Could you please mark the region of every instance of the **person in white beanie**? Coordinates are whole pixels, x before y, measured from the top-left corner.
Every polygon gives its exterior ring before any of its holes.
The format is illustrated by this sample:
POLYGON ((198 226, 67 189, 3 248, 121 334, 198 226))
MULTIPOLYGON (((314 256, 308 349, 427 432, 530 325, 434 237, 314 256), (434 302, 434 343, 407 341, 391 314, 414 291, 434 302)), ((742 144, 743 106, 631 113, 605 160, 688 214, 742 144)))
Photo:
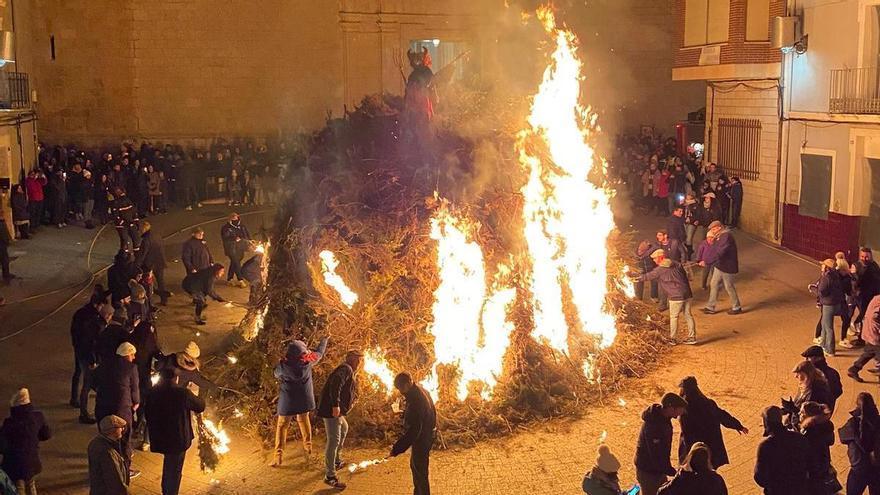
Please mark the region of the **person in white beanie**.
POLYGON ((123 419, 114 415, 107 415, 99 421, 99 434, 88 445, 88 464, 90 495, 130 495, 128 475, 125 460, 118 450, 118 445, 128 427, 128 423, 123 419))
POLYGON ((140 472, 130 469, 132 452, 131 441, 131 426, 133 422, 133 415, 140 405, 139 379, 138 370, 135 362, 136 348, 130 342, 122 342, 116 349, 116 358, 110 362, 102 365, 98 368, 98 382, 95 415, 99 421, 106 416, 115 415, 125 420, 127 426, 121 440, 121 452, 125 461, 131 477, 137 476, 140 472))
POLYGON ((582 483, 582 487, 585 493, 589 495, 627 495, 631 493, 638 493, 635 486, 625 493, 621 490, 618 476, 618 472, 621 466, 619 461, 607 445, 601 444, 598 448, 596 461, 591 470, 586 474, 582 483))
POLYGON ((51 439, 51 431, 42 413, 34 409, 31 403, 29 392, 27 388, 22 388, 12 396, 10 403, 10 417, 6 418, 0 428, 0 445, 3 445, 3 461, 0 467, 10 478, 15 484, 20 495, 37 495, 35 477, 41 472, 42 467, 39 455, 39 443, 51 439))
POLYGON ((163 365, 158 368, 171 368, 179 378, 180 385, 187 388, 191 383, 196 385, 198 390, 214 385, 202 375, 200 371, 200 363, 199 358, 202 352, 196 342, 190 341, 183 351, 170 354, 164 357, 163 365))

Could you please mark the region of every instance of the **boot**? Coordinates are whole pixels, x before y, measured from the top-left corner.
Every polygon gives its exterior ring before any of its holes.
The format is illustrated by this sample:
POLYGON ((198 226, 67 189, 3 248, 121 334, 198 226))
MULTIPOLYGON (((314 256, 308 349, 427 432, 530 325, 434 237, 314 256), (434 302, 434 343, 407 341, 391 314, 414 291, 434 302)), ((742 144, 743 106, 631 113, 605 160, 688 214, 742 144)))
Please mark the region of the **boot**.
POLYGON ((270 467, 280 467, 282 464, 283 451, 281 450, 276 450, 272 462, 270 463, 270 467))

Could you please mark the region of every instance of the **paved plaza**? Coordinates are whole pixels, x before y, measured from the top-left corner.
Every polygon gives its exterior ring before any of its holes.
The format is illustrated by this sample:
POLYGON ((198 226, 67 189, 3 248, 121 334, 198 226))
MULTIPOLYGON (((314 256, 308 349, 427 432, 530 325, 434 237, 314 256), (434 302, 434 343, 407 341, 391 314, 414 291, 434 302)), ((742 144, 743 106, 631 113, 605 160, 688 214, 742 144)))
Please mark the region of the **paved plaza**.
MULTIPOLYGON (((623 464, 621 478, 628 487, 634 477, 632 459, 642 410, 666 390, 673 390, 682 376, 696 374, 703 390, 753 431, 747 435, 724 431, 732 464, 721 469, 732 495, 760 493, 752 479, 755 449, 761 437, 760 409, 794 393, 797 385, 790 371, 811 339, 817 316, 814 300, 805 287, 819 275, 817 265, 737 233, 741 266, 739 289, 746 313, 738 316, 696 314, 700 346, 674 348, 651 376, 629 382, 625 393, 605 399, 605 405, 586 409, 582 418, 536 424, 509 438, 484 442, 474 447, 433 453, 431 473, 433 491, 438 494, 579 494, 581 478, 595 460, 598 437, 607 430, 607 442, 623 464)), ((12 245, 13 271, 24 279, 0 290, 10 303, 0 311, 0 359, 4 373, 0 374, 0 397, 9 397, 18 386, 29 386, 34 404, 45 412, 55 436, 41 448, 44 470, 37 480, 43 494, 87 494, 86 446, 96 428, 77 423, 77 411, 67 405, 72 360, 68 328, 71 313, 86 301, 88 276, 109 264, 117 244, 115 234, 108 228, 92 243, 95 232, 69 226, 65 231, 46 228, 33 240, 12 245), (46 319, 46 315, 69 299, 71 303, 46 319)), ((181 493, 241 494, 278 493, 308 494, 334 492, 321 483, 321 469, 302 466, 295 441, 289 446, 288 463, 279 469, 268 468, 269 453, 256 442, 233 431, 232 451, 213 475, 200 473, 195 446, 189 453, 181 493)), ((190 339, 198 341, 208 355, 243 315, 243 308, 212 304, 208 309, 209 325, 199 328, 191 323, 191 305, 178 287, 184 271, 178 263, 171 263, 167 271, 170 287, 177 293, 158 323, 160 339, 166 352, 178 350, 190 339)), ((216 260, 224 262, 218 232, 227 210, 216 205, 191 212, 177 212, 153 219, 154 229, 165 236, 185 230, 166 239, 166 257, 175 261, 191 225, 203 223, 216 260)), ((412 493, 407 455, 343 478, 350 486, 345 493, 393 495, 412 493)), ((161 455, 136 451, 133 465, 144 473, 133 482, 133 494, 160 493, 161 455)), ((837 426, 843 423, 859 391, 878 392, 877 383, 858 384, 844 377, 844 392, 833 420, 837 426)), ((255 212, 242 217, 252 232, 271 223, 272 212, 255 212)), ((352 449, 345 454, 349 462, 385 456, 387 449, 352 449)), ((832 449, 833 464, 844 477, 848 468, 845 448, 837 443, 832 449)), ((841 351, 829 362, 843 372, 855 356, 855 351, 841 351)), ((219 291, 227 299, 244 303, 248 291, 220 286, 219 291)), ((697 307, 707 298, 707 292, 696 289, 697 307)), ((725 294, 718 309, 728 310, 725 294)), ((317 436, 320 451, 323 434, 317 436)))

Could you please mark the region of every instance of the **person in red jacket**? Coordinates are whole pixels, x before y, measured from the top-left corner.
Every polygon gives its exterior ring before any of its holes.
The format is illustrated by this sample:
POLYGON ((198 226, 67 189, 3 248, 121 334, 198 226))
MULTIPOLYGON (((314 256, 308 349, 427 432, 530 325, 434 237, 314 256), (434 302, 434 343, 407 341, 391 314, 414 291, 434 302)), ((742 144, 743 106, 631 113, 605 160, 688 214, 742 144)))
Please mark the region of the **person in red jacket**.
POLYGON ((44 201, 45 197, 43 188, 48 184, 48 180, 41 170, 36 169, 29 172, 28 176, 25 180, 26 191, 29 200, 28 205, 30 217, 30 224, 32 229, 36 229, 40 226, 44 212, 44 201))

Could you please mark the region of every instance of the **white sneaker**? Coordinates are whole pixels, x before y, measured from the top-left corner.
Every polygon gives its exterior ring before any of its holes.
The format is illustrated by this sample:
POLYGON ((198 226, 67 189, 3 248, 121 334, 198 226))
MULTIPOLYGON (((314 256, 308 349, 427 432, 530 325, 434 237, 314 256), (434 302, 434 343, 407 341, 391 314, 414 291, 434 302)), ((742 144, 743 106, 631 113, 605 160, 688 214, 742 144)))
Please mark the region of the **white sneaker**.
POLYGON ((813 339, 813 343, 816 345, 821 345, 822 341, 822 338, 820 337, 818 337, 813 339))
POLYGON ((855 348, 849 340, 842 340, 837 344, 841 347, 846 349, 850 349, 855 348))

